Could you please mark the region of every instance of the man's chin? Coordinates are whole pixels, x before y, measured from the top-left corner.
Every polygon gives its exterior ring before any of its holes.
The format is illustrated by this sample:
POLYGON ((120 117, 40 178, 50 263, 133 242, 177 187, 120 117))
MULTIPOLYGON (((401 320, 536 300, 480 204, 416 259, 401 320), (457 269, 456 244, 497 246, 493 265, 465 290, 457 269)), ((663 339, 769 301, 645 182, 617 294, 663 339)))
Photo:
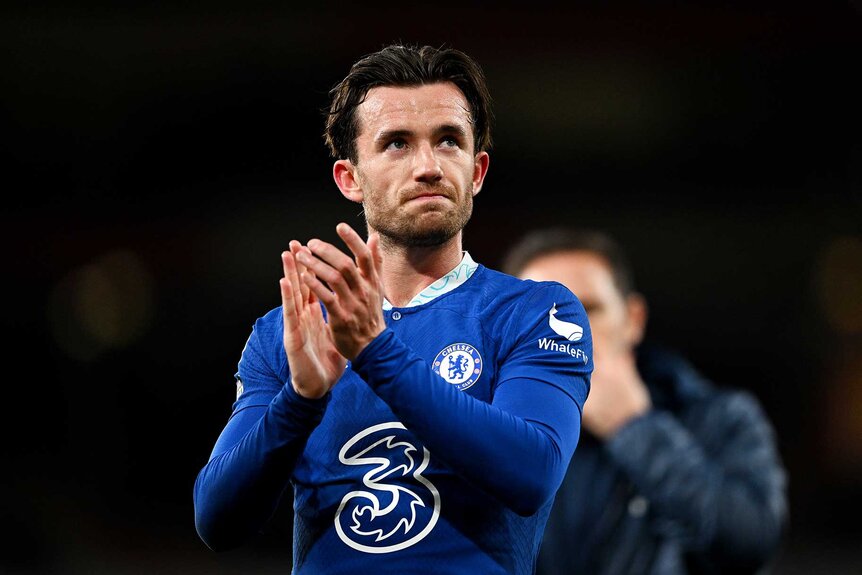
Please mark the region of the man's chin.
POLYGON ((453 231, 448 229, 434 229, 418 230, 414 229, 407 231, 390 233, 382 232, 380 233, 393 243, 406 247, 434 247, 442 245, 453 238, 457 234, 457 230, 453 231))
POLYGON ((397 226, 387 225, 371 226, 380 233, 384 241, 397 245, 407 247, 433 247, 443 245, 457 235, 464 228, 470 215, 454 212, 450 209, 424 209, 418 213, 410 214, 404 214, 398 220, 407 224, 397 226))

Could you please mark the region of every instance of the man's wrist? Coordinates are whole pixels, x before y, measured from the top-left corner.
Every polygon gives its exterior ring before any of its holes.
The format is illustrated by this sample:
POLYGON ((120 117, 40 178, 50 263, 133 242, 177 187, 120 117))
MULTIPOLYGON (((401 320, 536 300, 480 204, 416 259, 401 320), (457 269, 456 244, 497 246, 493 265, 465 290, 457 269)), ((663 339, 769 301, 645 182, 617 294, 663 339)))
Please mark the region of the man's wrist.
POLYGON ((643 394, 618 394, 617 402, 613 409, 602 410, 602 416, 593 413, 589 427, 591 432, 600 439, 607 440, 612 437, 629 423, 649 412, 652 408, 652 404, 645 387, 642 388, 643 394))
POLYGON ((602 434, 603 439, 608 439, 614 435, 627 425, 650 411, 651 405, 647 403, 635 406, 631 406, 631 408, 627 410, 619 417, 611 421, 602 434))
POLYGON ((291 378, 290 386, 296 395, 304 399, 311 400, 317 400, 326 395, 328 389, 320 388, 317 389, 304 387, 296 382, 294 378, 291 378))
POLYGON ((371 339, 351 361, 354 370, 361 368, 375 352, 374 353, 375 348, 379 347, 389 340, 388 333, 394 338, 394 333, 389 328, 385 328, 372 339, 371 339))
POLYGON ((331 387, 321 394, 311 393, 307 390, 302 391, 294 384, 292 376, 291 380, 284 386, 284 390, 291 402, 297 402, 307 406, 325 406, 329 400, 331 387))

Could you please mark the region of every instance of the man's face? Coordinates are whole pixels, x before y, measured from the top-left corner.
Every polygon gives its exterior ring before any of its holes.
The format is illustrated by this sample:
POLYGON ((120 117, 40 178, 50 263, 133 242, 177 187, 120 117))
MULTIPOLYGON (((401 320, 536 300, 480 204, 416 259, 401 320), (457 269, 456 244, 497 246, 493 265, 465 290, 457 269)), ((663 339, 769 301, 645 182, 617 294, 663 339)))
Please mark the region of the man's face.
POLYGON ((461 231, 471 216, 473 196, 479 192, 488 164, 488 156, 484 152, 473 155, 473 133, 468 104, 460 90, 453 84, 446 82, 414 87, 380 87, 371 89, 356 112, 360 132, 356 140, 357 163, 352 165, 354 179, 360 190, 366 219, 370 228, 379 232, 383 240, 406 246, 435 246, 449 240, 461 231))
POLYGON ((630 351, 639 340, 640 333, 631 316, 629 303, 619 291, 614 282, 610 267, 604 258, 589 251, 565 251, 543 255, 531 261, 519 274, 521 278, 539 281, 556 281, 568 287, 580 300, 584 306, 588 316, 593 339, 593 345, 596 356, 630 351))

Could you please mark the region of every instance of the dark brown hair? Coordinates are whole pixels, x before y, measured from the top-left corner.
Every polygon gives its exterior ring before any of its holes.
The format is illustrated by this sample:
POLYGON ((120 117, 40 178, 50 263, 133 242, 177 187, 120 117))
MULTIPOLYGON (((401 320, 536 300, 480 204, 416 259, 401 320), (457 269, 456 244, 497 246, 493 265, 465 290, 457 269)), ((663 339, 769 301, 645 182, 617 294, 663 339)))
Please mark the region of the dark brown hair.
POLYGON ((492 118, 489 94, 483 72, 477 63, 464 53, 454 49, 434 48, 430 46, 417 47, 394 44, 362 58, 352 66, 348 75, 330 91, 331 103, 328 112, 324 137, 331 154, 335 159, 350 159, 354 164, 358 161, 355 142, 359 130, 356 109, 364 100, 370 89, 383 86, 401 86, 408 87, 443 82, 452 82, 461 90, 470 107, 469 111, 474 133, 474 153, 487 150, 491 147, 490 125, 492 118))
POLYGON ((631 264, 621 246, 610 236, 600 231, 563 228, 549 228, 533 231, 527 234, 510 249, 503 262, 503 272, 517 276, 532 261, 542 256, 563 252, 582 251, 595 254, 606 260, 617 288, 624 297, 630 295, 635 289, 631 264))

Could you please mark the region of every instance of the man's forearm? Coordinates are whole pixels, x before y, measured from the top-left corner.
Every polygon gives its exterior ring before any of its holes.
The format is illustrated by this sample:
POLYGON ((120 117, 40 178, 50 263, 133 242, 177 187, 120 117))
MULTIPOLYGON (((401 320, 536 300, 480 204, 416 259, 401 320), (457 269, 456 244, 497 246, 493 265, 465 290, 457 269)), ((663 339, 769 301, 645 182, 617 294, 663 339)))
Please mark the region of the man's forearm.
POLYGON ((402 422, 421 439, 429 451, 519 514, 531 515, 551 498, 562 479, 578 438, 580 423, 580 413, 575 400, 559 388, 544 382, 520 379, 508 389, 505 383, 498 391, 493 404, 482 402, 448 385, 418 356, 414 354, 390 331, 386 331, 359 356, 352 367, 389 406, 402 422))
POLYGON ((201 538, 214 550, 228 549, 241 543, 264 524, 272 514, 289 479, 308 437, 322 417, 329 395, 319 400, 307 400, 298 396, 290 385, 286 385, 267 408, 250 407, 235 414, 223 432, 210 460, 200 472, 195 483, 194 495, 196 527, 201 538))

